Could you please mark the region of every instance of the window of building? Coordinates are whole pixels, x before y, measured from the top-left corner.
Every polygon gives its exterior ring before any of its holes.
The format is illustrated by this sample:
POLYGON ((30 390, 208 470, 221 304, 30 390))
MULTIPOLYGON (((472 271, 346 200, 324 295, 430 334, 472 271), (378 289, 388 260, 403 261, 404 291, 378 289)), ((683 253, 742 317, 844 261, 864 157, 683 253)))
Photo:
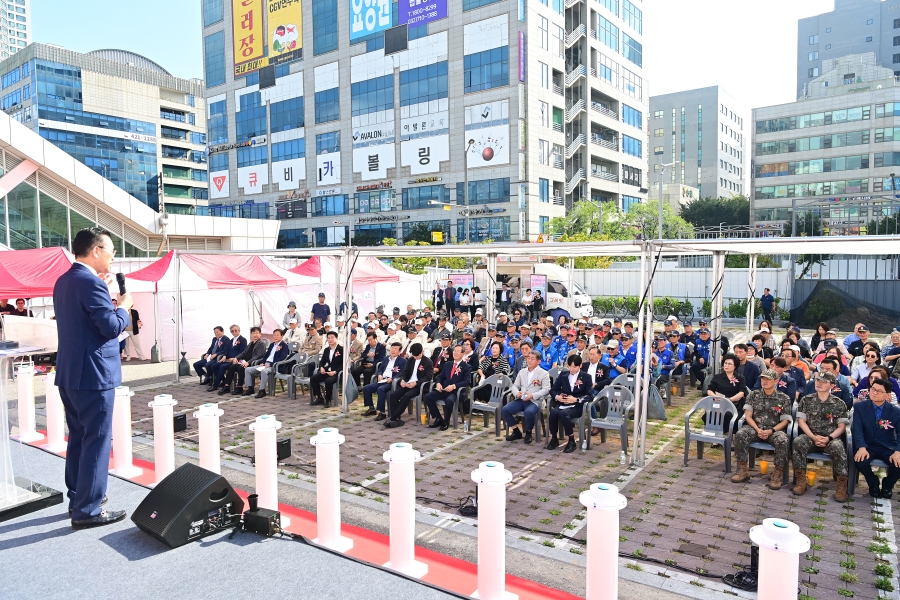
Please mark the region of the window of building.
POLYGON ((873 23, 873 19, 867 19, 866 24, 867 25, 872 25, 873 23))
MULTIPOLYGON (((449 243, 451 240, 451 234, 450 219, 444 220, 416 221, 404 221, 402 224, 402 238, 404 242, 413 240, 412 236, 424 230, 429 232, 439 231, 443 231, 444 237, 444 243, 449 243)), ((427 241, 431 242, 430 235, 427 241)))
POLYGON ((345 195, 335 195, 331 196, 312 197, 311 201, 312 207, 312 216, 325 216, 342 215, 348 213, 348 197, 345 195))
POLYGON ((642 65, 642 45, 624 32, 622 35, 622 54, 629 60, 641 68, 642 65))
POLYGON ((466 11, 471 10, 494 3, 500 0, 463 0, 463 10, 466 11))
POLYGON ((2 105, 4 110, 6 110, 21 103, 22 101, 22 90, 18 89, 6 95, 2 99, 2 105))
POLYGON ((609 10, 613 15, 618 16, 619 14, 619 0, 598 0, 599 4, 609 10))
MULTIPOLYGON (((469 225, 469 240, 473 243, 478 243, 490 240, 497 242, 505 241, 509 241, 510 237, 510 217, 488 217, 486 218, 472 218, 468 219, 469 225)), ((464 241, 466 238, 465 226, 467 219, 459 219, 457 222, 457 241, 464 241)))
POLYGON ((809 45, 814 45, 819 43, 819 36, 817 35, 812 35, 814 36, 809 36, 809 45))
MULTIPOLYGON (((311 245, 308 238, 306 229, 281 229, 279 233, 277 244, 277 248, 304 248, 311 245)), ((280 206, 278 210, 282 210, 280 206)))
POLYGON ((208 164, 210 172, 216 172, 228 170, 229 166, 229 152, 218 152, 220 153, 210 154, 209 157, 208 164))
POLYGON ((508 85, 509 81, 508 72, 508 45, 493 49, 467 55, 464 58, 464 94, 508 85))
POLYGON ((2 76, 2 88, 4 89, 15 83, 19 81, 21 76, 19 67, 16 68, 2 76))
POLYGON ((596 30, 600 41, 618 53, 619 49, 619 28, 603 17, 598 14, 597 17, 597 28, 596 30))
POLYGON ((339 87, 315 93, 315 105, 316 123, 323 123, 338 120, 340 116, 339 87))
MULTIPOLYGON (((378 190, 380 191, 357 192, 355 195, 355 204, 356 212, 365 213, 390 212, 395 209, 393 201, 394 194, 394 190, 378 190)), ((395 237, 393 235, 384 237, 395 237)))
POLYGON ((831 44, 826 44, 825 47, 826 50, 830 50, 831 48, 831 44))
POLYGON ((428 36, 428 29, 427 24, 418 26, 408 27, 408 40, 410 41, 422 38, 428 36))
MULTIPOLYGON (((473 205, 501 203, 509 202, 510 198, 510 178, 499 178, 474 181, 469 181, 469 193, 468 204, 473 205)), ((461 205, 465 205, 464 184, 461 182, 457 184, 456 195, 457 204, 461 205)))
POLYGON ((642 130, 642 112, 635 109, 625 104, 622 104, 622 119, 625 123, 633 126, 642 130))
POLYGON ((539 178, 539 201, 543 203, 550 203, 549 180, 544 178, 539 178))
POLYGON ((538 16, 539 47, 544 50, 549 50, 549 24, 547 19, 542 16, 538 16))
POLYGON ((662 146, 656 146, 658 147, 654 147, 654 155, 660 155, 664 154, 664 147, 662 146))
POLYGON ((622 167, 622 182, 625 184, 640 187, 642 183, 642 173, 641 169, 624 165, 622 167))
POLYGON ((839 110, 776 119, 756 121, 756 133, 765 133, 821 126, 870 119, 871 106, 863 106, 839 110))
POLYGON ((247 141, 253 137, 266 135, 266 106, 257 106, 249 109, 238 111, 235 116, 236 124, 236 141, 239 142, 247 141))
POLYGON ((825 33, 831 33, 832 29, 831 27, 827 27, 825 30, 825 33))
POLYGON ((811 61, 818 60, 819 56, 817 51, 812 51, 814 52, 809 52, 808 56, 808 60, 811 61))
POLYGON ((539 216, 539 234, 550 234, 549 220, 549 216, 539 216))
POLYGON ((624 212, 628 212, 631 206, 642 203, 640 197, 634 197, 626 195, 622 195, 622 209, 624 212))
POLYGON ((869 182, 867 178, 860 179, 835 181, 759 187, 755 187, 755 198, 760 199, 807 197, 815 196, 832 195, 851 193, 865 193, 869 191, 869 182))
POLYGON ((550 89, 550 73, 549 66, 544 63, 539 61, 541 81, 541 87, 545 89, 550 89))
POLYGON ((866 38, 866 42, 872 42, 873 38, 872 36, 867 36, 866 38))
POLYGON ((443 61, 400 72, 400 93, 401 107, 441 99, 448 97, 448 61, 443 61))
POLYGON ((313 26, 313 55, 321 55, 338 49, 338 15, 337 0, 312 0, 313 26))
POLYGON ((264 164, 268 162, 267 146, 246 146, 237 149, 238 166, 239 168, 264 164))
POLYGON ((642 157, 642 142, 639 140, 623 134, 622 139, 622 151, 626 154, 637 157, 642 157))
POLYGON ((642 99, 642 78, 624 67, 622 69, 622 87, 626 93, 638 99, 642 99))
POLYGON ((542 126, 549 128, 551 123, 551 119, 550 108, 549 104, 543 101, 539 101, 540 119, 542 126))
POLYGON ((623 0, 623 19, 633 30, 642 35, 642 11, 628 0, 623 0))
POLYGON ((273 103, 270 106, 270 115, 271 129, 272 133, 304 127, 305 122, 304 111, 304 98, 302 96, 273 103))
POLYGON ((213 145, 227 143, 228 139, 228 126, 227 117, 226 100, 214 102, 209 105, 208 126, 208 135, 209 143, 213 145))
POLYGON ((425 186, 406 188, 402 189, 402 208, 406 210, 424 208, 433 208, 432 201, 444 203, 450 203, 450 198, 449 189, 442 185, 436 185, 432 186, 425 186))
POLYGON ((225 61, 224 32, 220 31, 209 35, 204 38, 205 64, 205 84, 207 88, 214 87, 225 83, 225 61))
POLYGON ((202 0, 203 25, 206 27, 219 22, 223 20, 224 14, 224 0, 202 0))
POLYGON ((662 119, 664 116, 664 111, 659 110, 654 112, 654 119, 662 119))
POLYGON ((305 138, 296 139, 271 144, 272 151, 272 155, 271 159, 273 163, 276 162, 301 158, 305 158, 305 138))
POLYGON ((340 152, 340 131, 335 132, 331 132, 316 135, 316 154, 320 155, 328 153, 340 152))
POLYGON ((394 108, 394 78, 392 74, 382 76, 351 84, 351 116, 358 116, 394 108))
POLYGON ((808 71, 808 76, 809 78, 818 77, 819 75, 819 70, 818 66, 813 68, 809 68, 808 71))

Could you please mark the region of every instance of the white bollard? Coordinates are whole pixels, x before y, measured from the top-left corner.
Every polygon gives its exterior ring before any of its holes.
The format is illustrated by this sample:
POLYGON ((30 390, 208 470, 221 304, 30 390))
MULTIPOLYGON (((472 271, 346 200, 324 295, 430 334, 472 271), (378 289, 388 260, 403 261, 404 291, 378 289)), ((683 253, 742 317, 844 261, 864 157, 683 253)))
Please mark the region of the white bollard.
POLYGON ((122 478, 133 478, 143 474, 143 469, 133 466, 132 428, 131 405, 131 397, 135 394, 126 386, 120 386, 115 389, 115 397, 112 422, 113 469, 109 472, 122 478))
POLYGON ((794 600, 797 596, 797 583, 799 575, 799 554, 810 549, 810 539, 801 533, 795 523, 781 519, 768 518, 764 520, 762 525, 752 527, 749 533, 750 539, 760 547, 759 557, 757 598, 768 600, 794 600))
POLYGON ((198 419, 199 439, 200 467, 221 475, 220 451, 219 417, 223 415, 224 411, 218 408, 218 404, 208 403, 200 407, 198 411, 192 415, 198 419))
POLYGON ((154 397, 154 400, 147 404, 153 409, 153 418, 154 426, 153 430, 154 442, 154 466, 156 480, 152 487, 158 484, 174 470, 174 431, 173 408, 177 403, 170 394, 161 394, 154 397))
POLYGON ((45 406, 47 425, 47 436, 46 443, 40 447, 52 453, 59 453, 65 451, 67 446, 65 438, 65 413, 58 387, 55 384, 55 372, 47 373, 45 385, 45 395, 46 397, 45 406))
POLYGON ((618 596, 619 511, 627 505, 627 499, 619 493, 617 486, 600 483, 591 484, 589 490, 582 492, 579 497, 580 502, 587 508, 586 592, 585 600, 615 600, 618 596))
POLYGON ((407 443, 396 443, 391 445, 389 450, 383 454, 384 460, 390 463, 389 470, 390 500, 389 508, 390 520, 390 560, 383 566, 415 578, 422 578, 428 573, 428 565, 415 560, 415 464, 422 456, 407 443))
POLYGON ((312 542, 339 552, 348 552, 355 544, 352 539, 341 536, 340 475, 340 466, 339 447, 344 441, 344 436, 340 435, 336 428, 323 428, 309 441, 316 447, 317 527, 317 538, 312 542))
POLYGON ((32 442, 43 439, 43 436, 36 431, 35 403, 34 398, 34 366, 30 363, 19 365, 17 369, 18 377, 18 421, 19 433, 16 438, 21 442, 32 442))
POLYGON ((517 600, 518 595, 505 591, 505 538, 506 484, 512 480, 512 474, 499 462, 488 461, 480 463, 479 468, 471 473, 472 480, 478 484, 478 563, 477 570, 478 588, 471 597, 483 600, 517 600))

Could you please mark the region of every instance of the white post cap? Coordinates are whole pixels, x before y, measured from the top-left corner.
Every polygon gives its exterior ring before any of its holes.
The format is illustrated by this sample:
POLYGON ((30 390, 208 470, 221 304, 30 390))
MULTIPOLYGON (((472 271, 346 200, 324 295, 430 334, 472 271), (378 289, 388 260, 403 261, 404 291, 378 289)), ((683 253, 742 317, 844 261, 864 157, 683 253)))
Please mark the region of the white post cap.
POLYGON ((134 396, 134 392, 131 392, 128 386, 119 386, 115 388, 115 397, 123 397, 127 396, 128 397, 134 396))
POLYGON ((276 420, 274 415, 262 415, 257 418, 249 427, 251 431, 259 431, 272 429, 276 430, 280 428, 282 424, 276 420))
POLYGON ((148 407, 174 406, 178 404, 178 402, 174 400, 171 394, 160 394, 154 397, 153 401, 149 402, 148 407))
POLYGON ((749 534, 751 540, 759 546, 779 551, 793 553, 801 553, 810 549, 810 539, 800 532, 798 525, 792 522, 782 519, 769 518, 764 520, 762 524, 751 528, 749 534))
POLYGON ((478 469, 472 471, 471 476, 472 480, 477 483, 501 483, 505 484, 510 482, 512 478, 512 473, 504 468, 503 463, 492 461, 481 462, 478 469))
POLYGON ((193 413, 194 418, 205 417, 219 417, 224 414, 224 410, 218 408, 218 405, 215 403, 207 403, 201 406, 200 406, 198 411, 193 413))
POLYGON ((325 428, 318 430, 317 435, 310 439, 310 444, 315 445, 342 444, 345 440, 344 436, 339 434, 338 428, 325 428))
POLYGON ((579 495, 579 501, 587 508, 591 508, 605 510, 620 510, 627 505, 627 498, 619 493, 618 487, 612 484, 598 483, 593 483, 590 488, 579 495))
POLYGON ((395 443, 390 446, 389 450, 384 453, 383 457, 386 462, 415 462, 421 459, 421 452, 415 451, 409 443, 395 443))

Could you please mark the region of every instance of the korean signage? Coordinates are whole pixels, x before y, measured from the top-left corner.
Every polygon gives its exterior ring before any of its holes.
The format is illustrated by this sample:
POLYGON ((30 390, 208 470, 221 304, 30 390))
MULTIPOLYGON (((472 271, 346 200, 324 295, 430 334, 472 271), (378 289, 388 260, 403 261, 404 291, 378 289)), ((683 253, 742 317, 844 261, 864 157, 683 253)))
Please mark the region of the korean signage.
POLYGON ((360 147, 362 148, 353 148, 353 171, 360 174, 362 180, 366 180, 382 179, 387 176, 387 169, 395 167, 395 145, 392 143, 360 147))
POLYGON ((302 16, 300 0, 267 0, 267 25, 270 63, 276 63, 289 62, 300 58, 302 46, 302 16))
POLYGON ((243 195, 261 194, 263 186, 269 183, 268 174, 268 165, 265 164, 251 166, 238 168, 238 186, 243 189, 243 195))
POLYGON ((443 133, 447 132, 449 125, 448 110, 412 117, 401 118, 401 139, 404 140, 425 135, 430 135, 443 133))
POLYGON ((265 42, 263 24, 263 0, 232 0, 233 30, 233 50, 235 63, 242 63, 263 57, 265 48, 265 42))
POLYGON ((252 146, 261 146, 267 144, 267 135, 253 137, 249 140, 241 142, 231 143, 208 147, 208 153, 210 154, 222 152, 237 148, 252 146))
POLYGON ((380 32, 392 27, 392 5, 390 0, 350 0, 350 35, 351 43, 370 34, 380 32))
POLYGON ((209 188, 209 193, 210 199, 216 199, 228 197, 230 192, 229 179, 229 172, 225 170, 209 173, 209 179, 210 183, 209 188))
POLYGON ((433 176, 428 177, 422 177, 414 179, 408 181, 409 184, 416 184, 436 182, 443 180, 441 177, 433 176))
POLYGON ((423 25, 429 22, 447 18, 448 14, 447 0, 400 0, 399 5, 399 25, 406 24, 411 27, 423 25))
POLYGON ((306 169, 305 158, 297 158, 272 163, 272 173, 273 183, 279 184, 279 190, 299 189, 301 181, 306 180, 306 169))
POLYGON ((519 82, 525 82, 526 78, 526 43, 525 32, 519 30, 518 35, 518 43, 519 65, 519 82))
POLYGON ((387 222, 396 222, 402 220, 406 220, 411 217, 408 215, 382 215, 367 217, 360 217, 357 221, 358 224, 376 223, 387 222))
POLYGON ((316 190, 316 196, 324 196, 337 195, 341 194, 341 187, 334 187, 332 188, 325 188, 316 190))
POLYGON ((357 192, 363 191, 367 191, 387 189, 392 189, 392 181, 386 181, 384 182, 376 183, 374 184, 360 185, 355 188, 357 192))
POLYGON ((436 136, 423 137, 401 142, 401 165, 410 167, 410 174, 415 175, 440 172, 440 162, 449 160, 449 135, 438 135, 436 136))
POLYGON ((339 152, 316 155, 316 184, 319 185, 341 184, 341 155, 339 152))
POLYGON ((456 288, 471 289, 474 285, 474 274, 469 273, 467 274, 453 274, 449 275, 449 279, 455 289, 456 288))
POLYGON ((469 150, 467 157, 467 164, 469 168, 506 164, 510 163, 509 142, 509 133, 508 100, 501 100, 465 107, 465 125, 466 137, 475 141, 469 150))

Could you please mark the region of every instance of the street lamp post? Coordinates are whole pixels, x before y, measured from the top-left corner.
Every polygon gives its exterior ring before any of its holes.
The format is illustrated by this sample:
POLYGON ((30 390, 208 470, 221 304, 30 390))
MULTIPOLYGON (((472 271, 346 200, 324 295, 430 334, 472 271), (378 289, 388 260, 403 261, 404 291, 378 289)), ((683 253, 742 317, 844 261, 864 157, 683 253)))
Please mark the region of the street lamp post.
POLYGON ((727 222, 720 222, 719 227, 719 237, 722 238, 723 230, 723 225, 727 222))
POLYGON ((475 142, 474 139, 469 139, 464 156, 464 186, 465 208, 466 212, 465 219, 465 224, 466 232, 465 237, 467 245, 470 242, 469 202, 468 173, 468 153, 470 149, 475 142))
POLYGON ((663 200, 662 185, 665 172, 667 167, 673 167, 680 162, 676 161, 671 163, 660 164, 659 185, 659 208, 658 239, 663 240, 663 200))

